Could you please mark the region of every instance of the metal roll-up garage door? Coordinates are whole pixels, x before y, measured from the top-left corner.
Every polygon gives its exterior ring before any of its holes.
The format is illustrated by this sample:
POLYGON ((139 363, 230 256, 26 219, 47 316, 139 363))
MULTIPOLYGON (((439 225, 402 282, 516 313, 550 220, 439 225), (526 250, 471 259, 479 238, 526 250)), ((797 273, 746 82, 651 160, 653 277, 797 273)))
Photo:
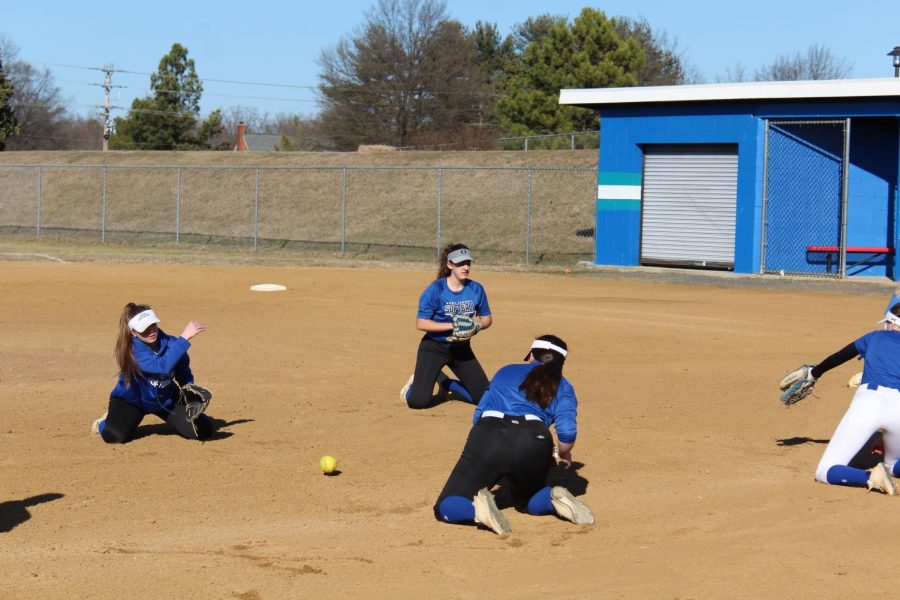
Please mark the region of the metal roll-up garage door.
POLYGON ((644 151, 644 165, 642 201, 641 264, 677 265, 732 269, 734 265, 737 192, 737 145, 691 145, 687 146, 645 146, 644 151))

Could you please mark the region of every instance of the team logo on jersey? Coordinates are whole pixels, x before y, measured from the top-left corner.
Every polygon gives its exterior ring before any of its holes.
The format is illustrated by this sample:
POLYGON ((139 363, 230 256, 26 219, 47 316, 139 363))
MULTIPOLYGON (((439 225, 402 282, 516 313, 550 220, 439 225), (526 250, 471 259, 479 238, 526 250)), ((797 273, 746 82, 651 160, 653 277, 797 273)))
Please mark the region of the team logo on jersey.
POLYGON ((471 299, 459 302, 447 302, 444 306, 444 311, 445 315, 450 316, 457 314, 473 315, 475 311, 474 303, 471 299))

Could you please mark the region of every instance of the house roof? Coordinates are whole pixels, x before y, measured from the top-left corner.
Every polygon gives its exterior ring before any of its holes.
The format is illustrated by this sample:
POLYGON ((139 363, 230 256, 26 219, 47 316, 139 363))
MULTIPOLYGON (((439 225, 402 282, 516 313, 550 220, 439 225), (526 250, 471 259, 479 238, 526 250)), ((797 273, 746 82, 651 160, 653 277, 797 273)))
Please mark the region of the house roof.
POLYGON ((248 151, 273 151, 281 142, 281 134, 266 134, 246 133, 245 138, 248 151))
POLYGON ((679 103, 723 101, 817 99, 840 98, 889 97, 900 100, 900 78, 879 78, 875 79, 854 79, 799 81, 754 82, 615 88, 561 89, 559 104, 594 108, 606 105, 657 103, 679 103))

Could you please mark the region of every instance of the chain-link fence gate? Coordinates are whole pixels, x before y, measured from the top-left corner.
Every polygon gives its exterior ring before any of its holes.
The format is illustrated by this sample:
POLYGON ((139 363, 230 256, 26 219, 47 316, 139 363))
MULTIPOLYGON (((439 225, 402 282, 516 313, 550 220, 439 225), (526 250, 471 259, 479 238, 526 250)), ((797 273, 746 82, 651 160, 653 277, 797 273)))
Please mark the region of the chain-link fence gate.
POLYGON ((772 120, 766 121, 763 221, 762 273, 770 273, 832 277, 844 277, 846 270, 846 220, 850 119, 821 120, 772 120))
POLYGON ((0 165, 0 233, 127 244, 224 245, 261 250, 284 249, 393 260, 434 261, 442 245, 452 242, 467 243, 483 264, 567 265, 593 259, 596 186, 595 168, 347 167, 255 167, 92 165, 0 165))

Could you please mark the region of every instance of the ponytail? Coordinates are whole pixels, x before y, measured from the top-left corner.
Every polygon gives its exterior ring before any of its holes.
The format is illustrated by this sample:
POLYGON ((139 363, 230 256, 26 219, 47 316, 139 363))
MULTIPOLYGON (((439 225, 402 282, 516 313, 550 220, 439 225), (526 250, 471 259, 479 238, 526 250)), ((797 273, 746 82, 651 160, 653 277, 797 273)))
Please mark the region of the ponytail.
POLYGON ((116 342, 114 353, 120 372, 124 377, 126 387, 130 386, 131 380, 138 376, 140 372, 134 359, 133 350, 132 334, 128 322, 136 315, 141 312, 150 308, 148 305, 131 303, 128 303, 123 309, 120 317, 119 330, 116 342))
MULTIPOLYGON (((530 371, 519 387, 528 400, 537 404, 544 410, 552 402, 556 395, 562 376, 562 371, 565 360, 564 356, 558 352, 550 349, 532 349, 531 354, 534 358, 542 363, 530 371)), ((546 341, 567 351, 567 344, 558 337, 551 335, 544 335, 536 339, 546 341)))

